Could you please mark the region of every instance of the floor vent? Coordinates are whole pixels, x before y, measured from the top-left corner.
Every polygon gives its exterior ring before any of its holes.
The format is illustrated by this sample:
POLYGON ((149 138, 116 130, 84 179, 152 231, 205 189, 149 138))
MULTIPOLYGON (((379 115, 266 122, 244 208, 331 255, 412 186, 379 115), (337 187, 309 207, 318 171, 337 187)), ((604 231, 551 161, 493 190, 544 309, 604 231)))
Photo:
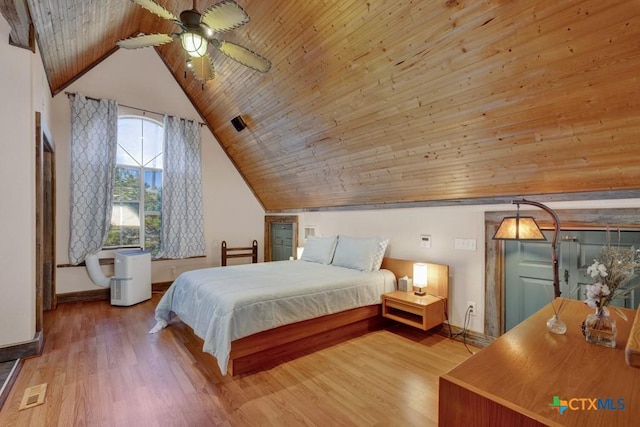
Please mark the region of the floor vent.
POLYGON ((26 389, 21 402, 19 409, 21 410, 30 408, 44 403, 45 396, 47 387, 47 382, 39 385, 33 386, 26 389))

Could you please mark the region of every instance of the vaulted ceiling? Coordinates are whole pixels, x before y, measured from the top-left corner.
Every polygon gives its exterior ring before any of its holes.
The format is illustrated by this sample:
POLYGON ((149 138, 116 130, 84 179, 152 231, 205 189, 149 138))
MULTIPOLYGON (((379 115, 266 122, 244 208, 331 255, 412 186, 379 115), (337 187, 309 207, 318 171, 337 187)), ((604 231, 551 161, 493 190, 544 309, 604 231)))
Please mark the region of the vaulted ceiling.
MULTIPOLYGON (((156 50, 267 211, 410 203, 539 194, 640 189, 640 81, 640 3, 636 0, 518 0, 365 1, 361 0, 237 0, 252 21, 223 36, 271 59, 273 66, 267 74, 257 73, 219 54, 212 54, 217 77, 203 85, 185 72, 185 56, 178 41, 162 46, 156 50), (237 133, 229 120, 240 114, 249 127, 237 133)), ((140 33, 176 32, 175 25, 152 14, 128 0, 4 0, 0 9, 12 27, 12 43, 28 46, 31 21, 52 93, 56 94, 116 50, 115 41, 140 33)), ((176 14, 192 7, 192 0, 156 0, 159 4, 176 14)), ((198 10, 205 10, 216 1, 198 0, 198 10)))

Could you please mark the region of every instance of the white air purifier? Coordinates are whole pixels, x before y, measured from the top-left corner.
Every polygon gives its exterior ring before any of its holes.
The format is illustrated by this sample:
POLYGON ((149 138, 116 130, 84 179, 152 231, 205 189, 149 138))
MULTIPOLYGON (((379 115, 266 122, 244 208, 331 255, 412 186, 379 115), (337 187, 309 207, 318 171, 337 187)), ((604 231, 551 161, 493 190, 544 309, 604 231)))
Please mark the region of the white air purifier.
POLYGON ((150 253, 139 250, 116 251, 115 258, 115 263, 114 276, 110 278, 111 296, 111 304, 119 306, 130 306, 151 298, 151 258, 150 253))

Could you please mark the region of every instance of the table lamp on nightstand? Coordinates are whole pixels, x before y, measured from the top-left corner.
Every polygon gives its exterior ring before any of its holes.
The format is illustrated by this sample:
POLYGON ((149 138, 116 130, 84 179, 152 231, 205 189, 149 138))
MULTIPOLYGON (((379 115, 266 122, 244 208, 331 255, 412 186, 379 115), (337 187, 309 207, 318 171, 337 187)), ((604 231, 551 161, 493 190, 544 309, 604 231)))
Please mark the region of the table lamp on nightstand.
POLYGON ((427 282, 428 272, 428 266, 423 263, 413 263, 413 278, 414 294, 420 296, 426 295, 427 282))

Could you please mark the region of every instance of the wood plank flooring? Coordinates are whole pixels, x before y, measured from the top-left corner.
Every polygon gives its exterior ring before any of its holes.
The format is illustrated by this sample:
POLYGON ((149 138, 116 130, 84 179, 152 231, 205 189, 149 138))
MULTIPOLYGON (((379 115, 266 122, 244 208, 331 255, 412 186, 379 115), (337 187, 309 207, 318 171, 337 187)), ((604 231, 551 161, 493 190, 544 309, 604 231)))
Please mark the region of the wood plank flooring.
POLYGON ((155 324, 153 312, 160 296, 154 293, 152 300, 130 307, 113 307, 106 301, 60 304, 57 309, 45 314, 45 344, 42 356, 25 360, 20 374, 0 413, 0 426, 296 426, 301 425, 382 426, 428 426, 437 424, 438 376, 471 356, 462 343, 399 325, 365 335, 282 364, 269 370, 238 377, 221 376, 213 357, 201 352, 197 340, 190 339, 182 324, 172 325, 157 334, 146 333, 155 324), (19 412, 18 407, 25 388, 47 382, 48 386, 45 404, 19 412))

